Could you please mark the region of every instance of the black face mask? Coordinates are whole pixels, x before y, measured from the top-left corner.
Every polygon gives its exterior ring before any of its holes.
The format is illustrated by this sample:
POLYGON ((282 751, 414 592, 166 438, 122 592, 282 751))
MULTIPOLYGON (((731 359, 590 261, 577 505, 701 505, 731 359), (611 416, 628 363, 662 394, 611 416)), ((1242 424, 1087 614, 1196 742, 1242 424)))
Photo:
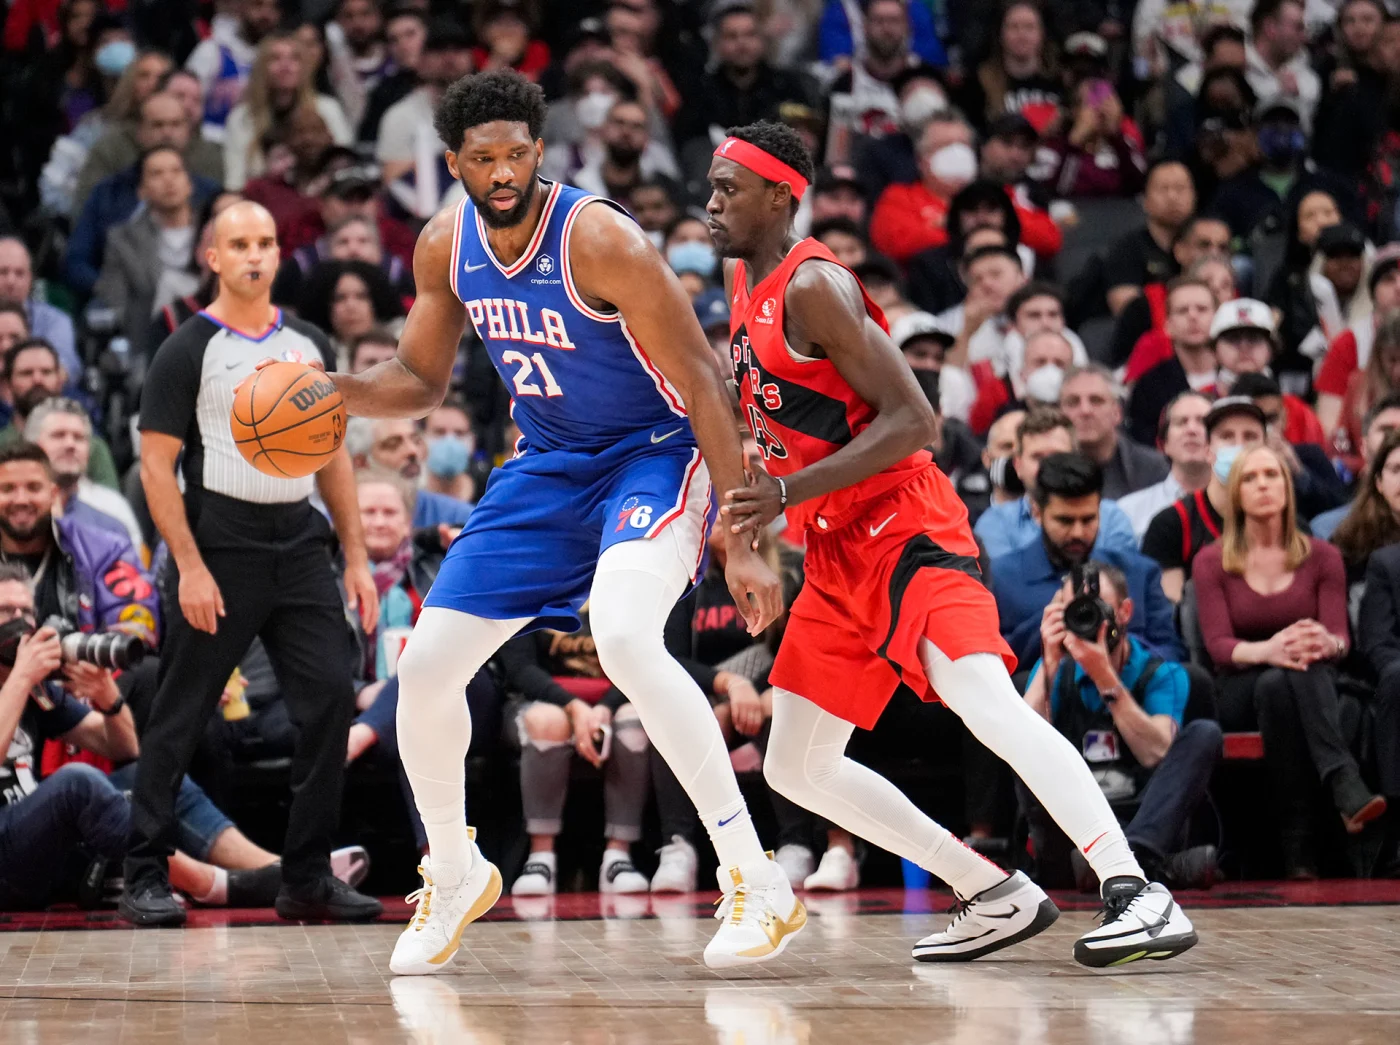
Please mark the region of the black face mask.
POLYGON ((35 622, 27 616, 20 616, 9 620, 0 625, 0 664, 12 668, 16 662, 18 647, 21 640, 35 631, 35 622))
POLYGON ((923 369, 918 369, 913 371, 915 379, 929 402, 936 411, 940 409, 939 371, 923 369))

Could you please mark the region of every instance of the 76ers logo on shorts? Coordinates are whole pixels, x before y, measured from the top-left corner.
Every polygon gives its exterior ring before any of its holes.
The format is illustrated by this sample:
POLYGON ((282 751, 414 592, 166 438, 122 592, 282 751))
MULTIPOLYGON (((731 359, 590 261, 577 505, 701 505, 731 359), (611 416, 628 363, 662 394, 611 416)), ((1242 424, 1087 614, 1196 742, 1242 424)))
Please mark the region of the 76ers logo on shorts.
POLYGON ((650 506, 640 504, 638 498, 634 496, 626 499, 623 503, 618 516, 619 520, 614 532, 621 532, 629 523, 634 529, 646 529, 652 522, 652 510, 650 506))

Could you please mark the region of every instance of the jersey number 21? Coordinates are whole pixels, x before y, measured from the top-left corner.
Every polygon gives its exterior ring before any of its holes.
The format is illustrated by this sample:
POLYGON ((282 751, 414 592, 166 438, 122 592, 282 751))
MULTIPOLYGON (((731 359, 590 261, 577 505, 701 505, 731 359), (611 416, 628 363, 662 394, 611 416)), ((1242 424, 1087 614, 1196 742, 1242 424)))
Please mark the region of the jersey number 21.
POLYGON ((530 356, 518 351, 503 351, 501 358, 503 364, 510 365, 520 364, 520 368, 513 377, 514 392, 518 396, 536 396, 545 395, 551 398, 564 395, 563 391, 546 364, 543 353, 537 352, 530 356), (536 367, 544 384, 544 390, 531 378, 536 367))

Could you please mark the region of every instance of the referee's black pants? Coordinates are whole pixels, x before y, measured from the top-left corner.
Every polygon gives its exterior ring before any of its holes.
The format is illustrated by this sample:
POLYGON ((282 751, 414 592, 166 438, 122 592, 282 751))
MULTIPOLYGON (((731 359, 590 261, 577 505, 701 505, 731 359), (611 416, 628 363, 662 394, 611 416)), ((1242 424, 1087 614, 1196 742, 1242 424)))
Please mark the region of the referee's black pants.
POLYGON ((175 794, 229 679, 256 635, 262 638, 280 685, 297 739, 291 767, 292 798, 282 862, 284 882, 302 884, 330 874, 329 854, 340 811, 348 732, 354 713, 349 628, 329 555, 330 528, 323 516, 305 501, 284 505, 260 505, 203 492, 194 531, 196 543, 221 592, 226 612, 213 635, 193 629, 180 611, 175 564, 167 570, 162 594, 165 625, 158 687, 141 741, 142 748, 132 800, 132 832, 124 872, 128 888, 152 875, 167 875, 167 858, 175 851, 175 794))

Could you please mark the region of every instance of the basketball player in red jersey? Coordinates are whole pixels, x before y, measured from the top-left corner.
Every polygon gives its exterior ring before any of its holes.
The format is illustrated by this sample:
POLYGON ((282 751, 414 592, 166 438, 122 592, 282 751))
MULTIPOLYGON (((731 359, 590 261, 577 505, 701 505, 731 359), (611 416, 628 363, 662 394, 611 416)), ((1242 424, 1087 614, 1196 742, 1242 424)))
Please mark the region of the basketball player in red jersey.
POLYGON ((1083 853, 1102 881, 1103 922, 1076 942, 1075 959, 1091 967, 1174 956, 1197 942, 1192 925, 1162 884, 1149 884, 1080 753, 1020 697, 1009 676, 1016 660, 1000 637, 996 604, 980 580, 976 547, 964 507, 926 447, 935 434, 933 410, 888 334, 884 316, 851 273, 819 242, 794 236, 791 217, 812 176, 812 162, 796 133, 781 124, 763 122, 734 130, 715 152, 710 169, 710 232, 726 263, 726 288, 731 301, 731 355, 742 411, 763 455, 746 488, 726 492, 720 511, 735 534, 754 532, 784 513, 807 532, 806 585, 795 601, 773 671, 773 720, 764 773, 771 785, 790 799, 945 879, 962 900, 950 926, 914 946, 916 960, 968 961, 1037 934, 1059 917, 1053 902, 1021 873, 1009 874, 965 847, 886 780, 843 755, 854 726, 872 728, 901 680, 926 700, 941 699, 980 741, 1011 765, 1083 853))

